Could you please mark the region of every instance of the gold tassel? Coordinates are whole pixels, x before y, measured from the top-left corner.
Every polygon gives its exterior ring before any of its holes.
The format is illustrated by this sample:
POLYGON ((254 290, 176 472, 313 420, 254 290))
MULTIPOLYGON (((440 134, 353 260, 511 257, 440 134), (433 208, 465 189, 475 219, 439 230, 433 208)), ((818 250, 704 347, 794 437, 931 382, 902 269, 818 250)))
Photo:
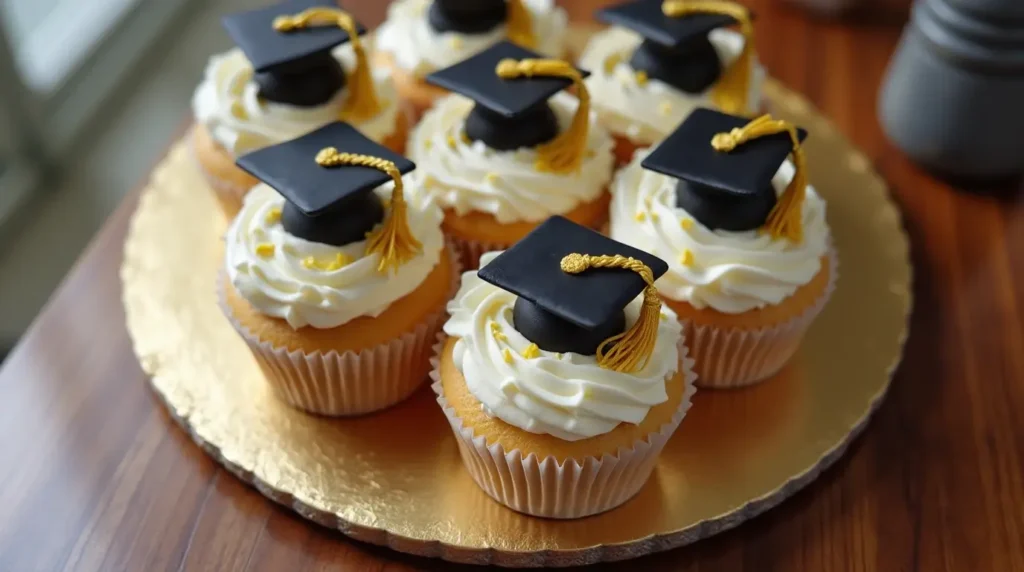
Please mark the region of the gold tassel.
POLYGON ((316 25, 335 25, 347 33, 356 57, 356 65, 348 79, 349 94, 341 112, 341 119, 356 122, 364 121, 376 116, 381 110, 365 48, 359 36, 355 20, 346 12, 335 8, 325 7, 313 7, 293 16, 278 16, 273 23, 274 30, 285 33, 316 25))
POLYGON ((383 224, 368 234, 366 254, 380 253, 378 272, 384 273, 391 269, 396 269, 422 251, 422 246, 412 233, 409 227, 407 217, 407 206, 404 199, 403 184, 401 173, 393 162, 377 157, 348 153, 340 153, 335 147, 327 147, 319 151, 315 159, 317 164, 324 167, 348 166, 357 166, 370 167, 388 174, 392 179, 394 186, 390 200, 390 210, 383 224))
POLYGON ((585 254, 571 253, 562 258, 560 265, 564 273, 577 274, 591 268, 619 268, 636 272, 646 282, 641 311, 637 320, 627 331, 604 340, 597 349, 597 361, 600 367, 620 372, 629 373, 641 370, 646 366, 655 348, 660 320, 662 301, 654 283, 653 271, 640 260, 619 255, 607 255, 593 256, 585 254))
POLYGON ((754 31, 749 9, 734 2, 718 0, 665 0, 662 5, 662 12, 669 17, 679 17, 696 14, 720 14, 732 17, 739 22, 740 32, 744 39, 744 46, 736 59, 723 73, 712 89, 711 97, 714 104, 727 113, 738 115, 745 115, 749 113, 749 84, 752 71, 754 48, 754 31))
POLYGON ((589 127, 590 96, 579 71, 567 62, 553 59, 526 59, 520 60, 507 59, 500 61, 496 69, 497 75, 504 79, 528 78, 537 76, 544 77, 557 77, 571 79, 577 91, 579 105, 568 129, 552 140, 537 147, 538 157, 536 165, 537 171, 564 174, 576 172, 581 168, 588 137, 589 127))
POLYGON ((743 127, 733 129, 727 133, 719 133, 714 136, 711 143, 714 149, 721 152, 729 152, 749 141, 762 137, 785 132, 789 134, 793 146, 792 155, 795 170, 793 178, 771 212, 763 228, 775 239, 786 238, 796 243, 802 242, 802 210, 807 185, 804 154, 796 127, 787 121, 773 119, 768 113, 751 121, 743 127))
POLYGON ((507 0, 507 33, 509 40, 523 47, 533 49, 536 45, 536 37, 533 31, 533 24, 531 14, 528 8, 523 4, 523 0, 507 0))

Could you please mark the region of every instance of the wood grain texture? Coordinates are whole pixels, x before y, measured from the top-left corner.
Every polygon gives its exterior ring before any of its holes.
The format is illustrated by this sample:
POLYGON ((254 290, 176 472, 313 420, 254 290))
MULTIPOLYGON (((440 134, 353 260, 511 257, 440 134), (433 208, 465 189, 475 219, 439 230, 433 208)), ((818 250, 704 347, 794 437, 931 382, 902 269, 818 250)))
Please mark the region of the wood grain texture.
MULTIPOLYGON (((902 26, 900 3, 884 1, 885 10, 863 12, 845 23, 817 20, 778 1, 750 0, 756 12, 760 56, 773 75, 807 95, 872 159, 891 184, 913 242, 916 302, 906 356, 887 399, 864 434, 838 464, 785 504, 732 531, 687 548, 599 568, 604 570, 769 571, 1024 571, 1024 399, 1024 211, 1015 185, 956 189, 926 176, 885 142, 875 118, 877 88, 902 26)), ((135 199, 134 194, 112 217, 0 372, 0 571, 98 570, 471 570, 438 561, 415 558, 355 542, 315 526, 264 499, 206 458, 160 408, 133 356, 123 324, 118 275, 122 243, 135 199)), ((366 23, 379 22, 384 8, 380 1, 348 2, 366 23)), ((598 2, 570 0, 571 12, 585 16, 598 2)))

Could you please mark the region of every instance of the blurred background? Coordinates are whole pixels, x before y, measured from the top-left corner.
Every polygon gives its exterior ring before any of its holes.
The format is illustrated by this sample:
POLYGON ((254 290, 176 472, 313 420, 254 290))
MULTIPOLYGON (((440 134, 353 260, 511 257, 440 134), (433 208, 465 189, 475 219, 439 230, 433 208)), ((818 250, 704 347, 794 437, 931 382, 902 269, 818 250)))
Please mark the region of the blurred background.
MULTIPOLYGON (((0 359, 25 330, 98 229, 128 193, 139 187, 174 137, 185 132, 190 118, 190 98, 209 56, 231 45, 219 22, 221 14, 267 4, 267 0, 0 0, 0 235, 0 359)), ((826 10, 859 4, 846 21, 856 22, 869 12, 875 22, 881 11, 889 22, 905 20, 909 0, 775 0, 796 12, 801 4, 826 10)), ((374 26, 385 11, 386 0, 347 0, 343 3, 374 26)), ((597 3, 561 0, 575 18, 585 18, 597 3)), ((773 2, 749 2, 756 9, 773 2)))

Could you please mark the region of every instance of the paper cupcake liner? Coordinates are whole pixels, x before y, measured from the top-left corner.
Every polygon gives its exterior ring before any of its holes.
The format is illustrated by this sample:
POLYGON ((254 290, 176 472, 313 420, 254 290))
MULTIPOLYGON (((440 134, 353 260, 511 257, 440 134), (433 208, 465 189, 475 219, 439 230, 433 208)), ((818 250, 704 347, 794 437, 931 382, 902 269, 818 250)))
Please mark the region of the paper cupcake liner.
MULTIPOLYGON (((351 351, 322 353, 318 351, 312 353, 275 346, 270 342, 261 340, 234 317, 226 302, 224 289, 226 277, 222 272, 218 290, 221 307, 236 331, 243 337, 265 374, 267 381, 278 397, 295 408, 314 414, 329 416, 348 416, 364 414, 383 409, 402 401, 422 385, 429 373, 434 341, 447 315, 445 303, 412 329, 385 343, 355 352, 351 351)), ((456 293, 461 273, 461 267, 448 244, 452 265, 452 273, 446 302, 456 293)))
POLYGON ((244 197, 251 187, 243 187, 215 176, 204 167, 198 157, 193 138, 189 137, 188 145, 191 152, 193 163, 213 193, 227 218, 231 219, 240 211, 244 197))
POLYGON ((682 320, 684 335, 689 345, 698 377, 697 385, 703 388, 734 388, 748 386, 770 377, 783 368, 796 352, 806 331, 824 307, 834 291, 839 274, 837 253, 834 248, 829 250, 830 278, 825 290, 812 306, 804 311, 801 315, 776 326, 753 330, 729 327, 725 328, 712 325, 695 325, 690 321, 682 320))
POLYGON ((533 516, 563 519, 581 518, 610 510, 624 503, 634 496, 648 480, 656 464, 658 456, 690 408, 692 396, 695 392, 693 362, 686 354, 686 346, 680 341, 679 348, 686 387, 681 403, 671 420, 627 449, 619 449, 616 453, 560 461, 551 455, 541 460, 533 453, 524 457, 519 449, 507 451, 499 444, 487 445, 485 436, 475 435, 472 428, 466 427, 446 400, 440 378, 439 366, 445 338, 442 333, 434 347, 433 368, 430 374, 438 401, 453 430, 464 465, 480 488, 497 502, 516 511, 533 516))

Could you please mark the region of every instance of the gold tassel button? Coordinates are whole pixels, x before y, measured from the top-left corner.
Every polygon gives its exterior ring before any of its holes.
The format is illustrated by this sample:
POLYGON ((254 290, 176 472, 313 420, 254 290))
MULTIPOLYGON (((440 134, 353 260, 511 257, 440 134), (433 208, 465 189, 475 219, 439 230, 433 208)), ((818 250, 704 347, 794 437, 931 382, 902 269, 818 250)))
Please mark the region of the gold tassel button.
POLYGON ((564 174, 577 172, 581 168, 588 140, 589 128, 590 95, 579 71, 566 61, 552 59, 503 59, 496 68, 497 75, 504 79, 539 77, 553 77, 570 79, 575 87, 579 100, 579 105, 568 129, 552 140, 537 147, 538 155, 536 165, 537 171, 564 174))
POLYGON ((325 7, 313 7, 291 16, 278 16, 273 23, 273 27, 276 31, 287 33, 318 25, 333 25, 345 31, 348 35, 356 57, 355 69, 349 74, 348 83, 349 94, 341 111, 341 119, 356 122, 367 121, 380 113, 381 107, 375 88, 371 69, 365 47, 360 39, 356 23, 350 14, 337 8, 325 7))
POLYGON ((374 168, 389 175, 394 183, 388 214, 383 224, 368 234, 366 254, 381 254, 377 272, 385 272, 399 267, 421 252, 422 246, 409 229, 407 207, 404 197, 404 188, 401 173, 393 162, 377 157, 348 153, 340 153, 335 147, 328 147, 319 151, 315 158, 317 164, 324 167, 359 166, 374 168))
POLYGON ((643 294, 642 308, 637 320, 627 331, 604 340, 597 348, 597 362, 600 367, 620 372, 629 373, 641 370, 646 366, 655 348, 660 320, 662 301, 654 283, 653 271, 640 260, 619 255, 605 255, 595 256, 577 253, 571 253, 561 259, 560 266, 562 271, 571 274, 578 274, 592 268, 615 268, 633 271, 641 277, 646 284, 643 294))
POLYGON ((714 135, 710 144, 717 151, 727 153, 748 142, 763 137, 786 132, 790 137, 792 145, 792 155, 794 166, 794 176, 770 213, 763 229, 775 239, 786 238, 795 243, 800 243, 803 237, 802 220, 807 183, 806 177, 805 156, 796 127, 787 121, 773 119, 770 114, 766 114, 751 121, 742 127, 714 135))
POLYGON ((723 0, 665 0, 662 4, 662 12, 668 17, 675 18, 698 14, 719 14, 729 16, 738 21, 744 44, 741 52, 734 61, 723 73, 712 89, 711 98, 714 104, 727 113, 738 115, 748 114, 750 77, 752 72, 754 49, 754 30, 749 9, 737 3, 723 0))
POLYGON ((507 0, 507 33, 509 40, 523 47, 532 49, 536 47, 537 39, 534 33, 533 28, 532 16, 528 8, 523 4, 523 0, 507 0))

